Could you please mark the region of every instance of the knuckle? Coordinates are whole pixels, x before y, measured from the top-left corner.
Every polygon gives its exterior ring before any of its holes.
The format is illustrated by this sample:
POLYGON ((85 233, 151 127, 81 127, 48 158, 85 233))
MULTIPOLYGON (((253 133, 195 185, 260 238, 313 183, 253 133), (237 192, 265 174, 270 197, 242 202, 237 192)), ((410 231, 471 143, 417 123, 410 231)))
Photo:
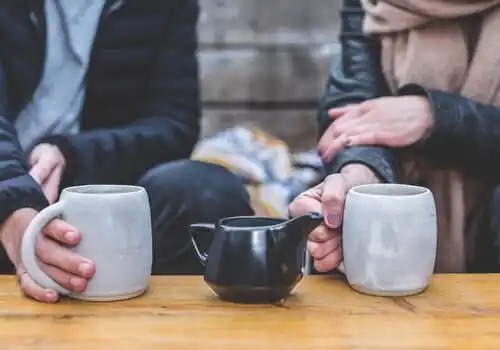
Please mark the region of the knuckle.
POLYGON ((330 129, 333 135, 335 135, 339 133, 339 125, 338 121, 334 121, 330 126, 330 129))
POLYGON ((322 197, 322 201, 324 205, 332 207, 332 206, 336 206, 340 205, 343 201, 343 196, 340 194, 336 192, 328 191, 324 191, 322 197))

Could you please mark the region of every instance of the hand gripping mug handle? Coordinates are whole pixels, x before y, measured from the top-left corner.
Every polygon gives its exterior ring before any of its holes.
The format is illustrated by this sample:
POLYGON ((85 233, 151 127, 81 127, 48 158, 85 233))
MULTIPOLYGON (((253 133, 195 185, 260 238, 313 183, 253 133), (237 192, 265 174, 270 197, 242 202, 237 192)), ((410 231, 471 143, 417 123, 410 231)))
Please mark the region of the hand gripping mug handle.
POLYGON ((38 236, 46 225, 51 221, 61 215, 64 207, 64 202, 60 201, 42 210, 31 222, 28 226, 22 240, 21 253, 21 259, 29 275, 36 283, 45 288, 51 289, 65 295, 71 292, 61 286, 41 270, 36 261, 35 247, 38 236))

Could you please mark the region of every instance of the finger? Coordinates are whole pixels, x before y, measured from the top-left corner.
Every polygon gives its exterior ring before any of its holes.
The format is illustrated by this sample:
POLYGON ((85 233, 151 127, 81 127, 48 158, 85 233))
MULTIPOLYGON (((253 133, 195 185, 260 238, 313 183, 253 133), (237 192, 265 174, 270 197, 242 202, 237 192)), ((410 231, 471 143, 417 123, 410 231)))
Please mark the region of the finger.
POLYGON ((336 129, 335 131, 336 126, 333 122, 326 130, 321 137, 318 143, 318 147, 317 148, 320 154, 322 155, 326 150, 330 144, 330 143, 334 141, 336 137, 336 129))
POLYGON ((34 282, 33 280, 24 269, 18 269, 18 277, 22 293, 26 296, 38 301, 43 302, 50 303, 54 303, 58 301, 59 297, 58 293, 50 289, 43 288, 34 282))
POLYGON ((95 268, 91 261, 82 257, 66 248, 59 245, 54 241, 42 236, 40 236, 37 240, 35 251, 36 255, 43 263, 57 267, 67 273, 89 279, 95 274, 95 268))
POLYGON ((312 188, 296 197, 289 206, 289 213, 291 217, 294 217, 306 214, 312 212, 322 213, 321 209, 322 209, 320 201, 321 193, 321 189, 317 188, 312 188))
POLYGON ((339 174, 327 176, 324 182, 324 186, 321 200, 323 205, 323 212, 326 219, 326 225, 333 229, 339 228, 341 226, 345 199, 346 194, 348 190, 348 185, 343 175, 339 174))
POLYGON ((341 244, 341 235, 336 235, 331 239, 327 241, 322 243, 318 243, 310 241, 307 242, 307 246, 308 250, 313 258, 317 260, 323 259, 328 255, 333 253, 340 248, 341 244))
POLYGON ((314 260, 314 266, 317 271, 321 273, 324 273, 329 272, 337 268, 342 260, 342 249, 340 248, 333 253, 328 255, 324 258, 319 260, 314 260))
MULTIPOLYGON (((332 142, 339 137, 343 133, 338 130, 338 120, 329 126, 320 139, 318 143, 318 149, 320 154, 324 154, 332 142)), ((345 108, 346 113, 340 113, 339 117, 343 117, 340 119, 345 119, 350 120, 360 115, 361 111, 358 105, 353 105, 345 108)))
POLYGON ((370 114, 363 114, 358 117, 354 118, 341 118, 335 121, 334 122, 337 134, 337 136, 344 134, 351 134, 355 129, 377 126, 376 122, 374 122, 372 118, 369 118, 370 114))
POLYGON ((359 107, 359 105, 355 104, 353 105, 349 105, 337 108, 333 108, 329 110, 328 109, 328 113, 329 117, 333 118, 337 118, 342 116, 345 114, 353 111, 359 107))
POLYGON ((59 242, 64 245, 73 246, 77 245, 81 241, 81 236, 77 229, 71 225, 62 220, 58 219, 53 219, 43 230, 44 235, 53 239, 59 242))
POLYGON ((351 147, 355 145, 351 143, 351 139, 363 134, 376 133, 378 133, 377 129, 380 125, 372 124, 359 124, 355 125, 353 124, 352 126, 348 126, 348 130, 347 127, 344 133, 343 133, 346 138, 346 142, 345 147, 351 147))
POLYGON ((42 270, 50 277, 60 285, 65 288, 72 291, 77 292, 82 292, 86 289, 88 282, 86 279, 69 273, 59 268, 45 263, 41 261, 38 261, 38 264, 42 270))
POLYGON ((51 173, 46 181, 42 186, 43 191, 49 203, 52 204, 57 200, 59 192, 59 188, 62 174, 63 170, 62 166, 57 166, 51 173))
MULTIPOLYGON (((337 232, 329 228, 324 225, 320 225, 309 234, 308 239, 309 241, 317 243, 322 243, 330 240, 338 234, 337 232)), ((320 208, 318 212, 322 212, 322 208, 321 210, 320 208)))
POLYGON ((356 118, 364 114, 364 112, 368 110, 366 108, 362 108, 363 104, 357 104, 355 105, 349 105, 351 106, 345 108, 333 109, 329 111, 329 116, 333 119, 338 119, 336 118, 345 119, 351 119, 356 118))
POLYGON ((328 162, 344 147, 347 140, 345 136, 343 136, 344 132, 342 130, 339 126, 340 121, 347 122, 354 122, 363 115, 361 107, 355 106, 357 107, 350 107, 346 113, 342 115, 340 119, 337 120, 329 126, 327 130, 320 139, 318 143, 318 149, 323 159, 323 161, 328 162))
POLYGON ((372 146, 376 145, 385 146, 393 146, 391 147, 397 146, 397 142, 390 142, 394 138, 390 134, 383 132, 366 131, 356 135, 349 136, 347 142, 346 141, 347 146, 372 146))
POLYGON ((58 164, 57 162, 52 160, 46 155, 42 155, 38 162, 31 168, 29 173, 40 185, 44 183, 58 164))
POLYGON ((326 148, 321 149, 320 152, 323 162, 327 163, 331 161, 341 150, 347 146, 348 146, 348 143, 349 139, 347 135, 343 134, 338 137, 330 141, 326 148))

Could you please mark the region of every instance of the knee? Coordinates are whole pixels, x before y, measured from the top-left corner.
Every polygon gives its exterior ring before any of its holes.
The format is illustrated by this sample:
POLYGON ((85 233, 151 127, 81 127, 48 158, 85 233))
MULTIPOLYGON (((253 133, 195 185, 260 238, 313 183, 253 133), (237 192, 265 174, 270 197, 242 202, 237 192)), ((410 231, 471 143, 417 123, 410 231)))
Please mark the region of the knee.
POLYGON ((223 167, 216 165, 197 161, 187 160, 181 160, 160 165, 147 172, 140 181, 139 184, 145 188, 149 195, 152 202, 160 201, 164 204, 169 203, 174 203, 185 206, 225 206, 226 202, 239 203, 249 208, 249 196, 241 180, 223 167))

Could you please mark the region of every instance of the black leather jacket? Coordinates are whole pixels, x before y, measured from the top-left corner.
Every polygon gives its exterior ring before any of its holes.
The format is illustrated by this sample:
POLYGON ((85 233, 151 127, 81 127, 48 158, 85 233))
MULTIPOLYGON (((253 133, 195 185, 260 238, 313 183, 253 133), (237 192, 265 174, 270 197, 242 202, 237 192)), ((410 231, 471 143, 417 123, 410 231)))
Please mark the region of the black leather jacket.
MULTIPOLYGON (((478 103, 462 97, 457 94, 434 90, 412 84, 403 87, 396 95, 420 94, 428 97, 432 107, 435 123, 432 134, 424 141, 409 148, 424 156, 438 167, 447 168, 453 167, 473 175, 498 181, 500 177, 500 155, 500 107, 478 103)), ((342 25, 340 37, 342 52, 340 59, 334 61, 327 86, 327 90, 320 102, 318 117, 321 135, 330 123, 327 113, 328 109, 359 102, 390 94, 389 90, 381 71, 379 44, 375 38, 365 36, 362 31, 362 22, 364 14, 359 0, 345 0, 342 12, 342 25)), ((373 169, 384 182, 397 182, 398 154, 399 150, 391 150, 380 147, 353 147, 344 149, 331 163, 326 165, 329 173, 336 173, 345 165, 351 163, 362 163, 373 169)))

